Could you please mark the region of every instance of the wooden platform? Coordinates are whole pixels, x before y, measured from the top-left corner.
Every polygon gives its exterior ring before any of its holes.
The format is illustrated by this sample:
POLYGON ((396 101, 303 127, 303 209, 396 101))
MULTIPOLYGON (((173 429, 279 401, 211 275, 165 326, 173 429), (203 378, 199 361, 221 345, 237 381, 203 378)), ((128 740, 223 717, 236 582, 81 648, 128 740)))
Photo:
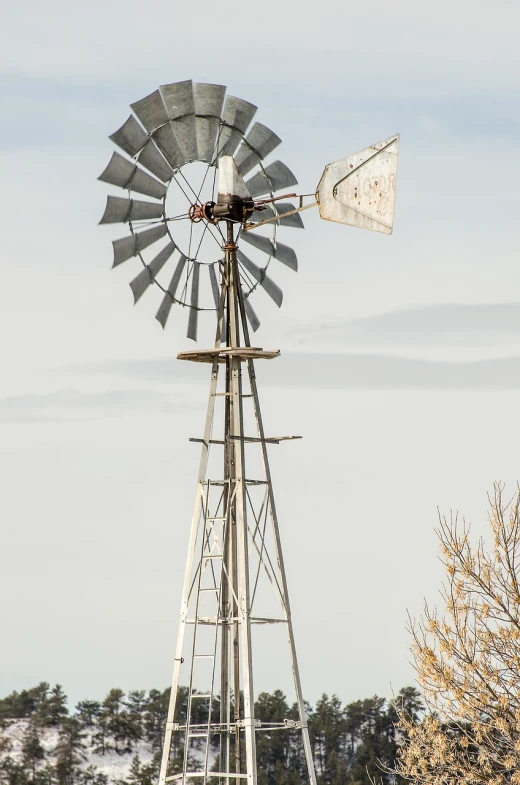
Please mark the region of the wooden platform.
POLYGON ((265 350, 255 347, 237 347, 233 348, 218 348, 180 352, 176 359, 202 363, 212 363, 217 355, 219 363, 224 363, 227 357, 238 357, 241 361, 261 359, 273 359, 280 356, 280 350, 265 350))

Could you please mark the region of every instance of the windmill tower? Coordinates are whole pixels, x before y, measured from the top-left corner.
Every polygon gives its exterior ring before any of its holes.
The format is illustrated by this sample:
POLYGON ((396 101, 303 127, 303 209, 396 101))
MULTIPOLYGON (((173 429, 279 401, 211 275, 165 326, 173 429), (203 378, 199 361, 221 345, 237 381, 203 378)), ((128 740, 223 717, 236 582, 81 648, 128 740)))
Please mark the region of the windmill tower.
POLYGON ((255 362, 275 359, 280 351, 252 347, 250 333, 261 325, 250 301, 261 289, 280 307, 283 293, 269 274, 278 262, 296 272, 297 260, 293 249, 276 238, 279 227, 303 228, 300 212, 317 205, 322 218, 389 234, 392 230, 399 137, 394 137, 327 166, 313 197, 276 193, 297 184, 295 176, 279 159, 264 166, 264 161, 281 140, 262 123, 251 124, 257 107, 227 94, 224 86, 187 81, 166 85, 132 105, 133 115, 110 137, 127 155, 115 154, 99 179, 129 191, 125 197, 109 196, 101 223, 128 223, 130 234, 113 242, 115 267, 133 258, 140 269, 130 284, 136 303, 150 286, 158 286, 162 297, 156 318, 164 327, 174 304, 188 309, 188 339, 197 340, 199 316, 213 313, 214 339, 212 348, 183 351, 177 358, 209 365, 210 386, 204 432, 192 440, 202 445, 183 591, 171 693, 160 772, 160 785, 167 783, 257 783, 257 742, 261 733, 268 739, 284 733, 305 761, 302 782, 316 783, 292 623, 290 604, 268 454, 269 446, 295 437, 269 436, 264 430, 256 378, 255 362), (283 631, 286 643, 271 652, 274 663, 287 661, 293 676, 296 715, 273 720, 255 714, 255 650, 261 634, 274 628, 283 631))

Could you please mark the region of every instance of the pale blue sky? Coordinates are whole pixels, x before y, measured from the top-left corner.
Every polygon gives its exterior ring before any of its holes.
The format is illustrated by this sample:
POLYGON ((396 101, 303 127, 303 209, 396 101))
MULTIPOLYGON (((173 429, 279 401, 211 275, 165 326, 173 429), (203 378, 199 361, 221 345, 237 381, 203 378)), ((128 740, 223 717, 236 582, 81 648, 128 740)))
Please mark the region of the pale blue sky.
MULTIPOLYGON (((0 127, 2 282, 0 305, 2 388, 0 392, 3 634, 8 642, 0 651, 0 694, 45 680, 62 682, 73 699, 101 696, 109 687, 147 688, 169 682, 198 450, 186 440, 202 429, 207 385, 205 371, 172 360, 187 344, 185 319, 173 318, 164 334, 153 318, 158 302, 151 293, 133 310, 126 266, 111 272, 111 243, 119 229, 96 226, 104 208, 106 188, 95 180, 113 152, 108 136, 128 117, 128 105, 162 84, 189 78, 226 84, 230 92, 258 104, 257 118, 281 135, 280 157, 297 173, 303 192, 313 191, 325 164, 400 131, 401 151, 394 236, 384 237, 320 221, 317 214, 305 213, 306 232, 285 230, 280 239, 297 249, 300 271, 275 270, 286 297, 281 311, 259 295, 260 345, 283 350, 281 359, 257 372, 269 431, 303 434, 303 441, 273 448, 273 466, 305 694, 313 702, 323 690, 350 700, 411 682, 405 609, 418 614, 424 596, 434 601, 440 580, 434 533, 437 508, 462 510, 481 532, 486 519, 486 493, 495 479, 516 482, 520 375, 518 228, 520 13, 517 2, 442 0, 434 5, 411 2, 286 2, 216 9, 215 3, 135 2, 10 2, 4 10, 0 64, 3 115, 0 127)), ((290 687, 260 654, 259 688, 290 687)))

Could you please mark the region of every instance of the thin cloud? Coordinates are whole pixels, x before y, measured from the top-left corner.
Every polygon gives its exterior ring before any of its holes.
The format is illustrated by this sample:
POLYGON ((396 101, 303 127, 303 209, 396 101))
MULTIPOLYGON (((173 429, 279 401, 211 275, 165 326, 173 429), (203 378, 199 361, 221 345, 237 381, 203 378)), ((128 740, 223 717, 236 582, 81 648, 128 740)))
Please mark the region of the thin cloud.
POLYGON ((0 422, 59 422, 95 420, 124 416, 133 412, 145 410, 150 413, 171 413, 175 407, 172 397, 152 390, 133 390, 114 390, 97 393, 85 393, 75 390, 59 390, 44 394, 24 394, 0 399, 0 422))
MULTIPOLYGON (((436 390, 487 390, 520 389, 520 357, 515 357, 469 362, 451 362, 433 361, 379 354, 359 354, 283 353, 280 359, 264 363, 257 363, 257 374, 261 386, 337 389, 337 388, 383 390, 413 389, 436 390)), ((196 364, 178 363, 168 358, 163 360, 124 361, 82 366, 85 373, 152 382, 166 382, 171 385, 198 384, 209 384, 208 368, 202 368, 196 364)), ((81 369, 74 365, 76 374, 81 369)))
MULTIPOLYGON (((459 304, 437 304, 393 311, 368 317, 321 325, 320 338, 350 346, 418 346, 479 347, 516 343, 520 335, 520 303, 509 303, 459 304)), ((316 329, 302 329, 294 333, 304 339, 316 338, 316 329)))

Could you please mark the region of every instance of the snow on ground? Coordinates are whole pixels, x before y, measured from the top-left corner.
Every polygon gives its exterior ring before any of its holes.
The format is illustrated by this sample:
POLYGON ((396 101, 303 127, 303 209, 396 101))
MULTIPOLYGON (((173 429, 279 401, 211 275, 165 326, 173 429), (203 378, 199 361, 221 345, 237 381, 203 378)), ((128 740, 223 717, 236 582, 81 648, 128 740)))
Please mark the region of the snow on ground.
MULTIPOLYGON (((150 762, 154 753, 150 744, 142 741, 134 745, 132 751, 120 753, 108 749, 104 755, 93 752, 92 734, 87 732, 84 740, 86 760, 82 761, 81 768, 85 769, 92 766, 98 771, 104 773, 111 782, 126 779, 129 774, 132 761, 135 755, 139 756, 141 763, 145 764, 150 762)), ((6 721, 4 727, 0 729, 0 742, 6 740, 7 744, 5 749, 0 752, 0 760, 5 759, 8 755, 16 761, 21 760, 23 739, 29 724, 27 718, 13 721, 6 721)), ((59 737, 59 730, 55 728, 43 728, 38 735, 47 756, 46 761, 55 763, 55 751, 59 737)))

